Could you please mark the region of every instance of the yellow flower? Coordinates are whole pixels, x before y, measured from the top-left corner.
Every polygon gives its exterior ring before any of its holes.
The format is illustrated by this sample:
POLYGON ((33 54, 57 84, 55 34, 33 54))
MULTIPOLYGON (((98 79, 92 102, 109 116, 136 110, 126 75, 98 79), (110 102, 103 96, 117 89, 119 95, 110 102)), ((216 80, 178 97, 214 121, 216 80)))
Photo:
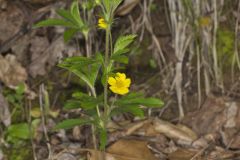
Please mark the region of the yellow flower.
POLYGON ((107 25, 106 21, 102 18, 101 17, 98 21, 98 27, 102 29, 107 29, 107 25))
POLYGON ((126 75, 123 73, 116 73, 116 76, 114 77, 109 77, 108 82, 108 84, 111 86, 109 87, 112 92, 118 94, 123 95, 128 93, 129 91, 129 89, 131 82, 130 78, 126 78, 126 75))

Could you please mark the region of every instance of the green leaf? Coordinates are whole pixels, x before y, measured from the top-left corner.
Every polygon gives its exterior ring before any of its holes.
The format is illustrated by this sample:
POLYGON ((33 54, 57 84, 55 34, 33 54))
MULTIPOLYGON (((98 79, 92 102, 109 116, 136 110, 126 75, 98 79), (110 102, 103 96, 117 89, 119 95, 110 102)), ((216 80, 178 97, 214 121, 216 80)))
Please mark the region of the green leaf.
POLYGON ((20 124, 15 124, 11 125, 7 128, 7 132, 9 137, 23 139, 29 139, 30 137, 30 131, 29 127, 27 123, 18 123, 20 124))
POLYGON ((114 12, 120 4, 122 1, 123 0, 113 0, 111 1, 112 5, 112 12, 114 12))
POLYGON ((119 55, 124 54, 130 51, 130 49, 128 48, 124 48, 126 49, 121 49, 115 52, 112 56, 115 55, 119 55))
POLYGON ((92 67, 88 70, 90 71, 87 71, 86 75, 88 75, 88 77, 92 85, 94 86, 95 83, 97 78, 98 74, 101 64, 99 63, 97 63, 90 66, 92 67))
POLYGON ((106 146, 107 142, 107 130, 105 129, 101 129, 103 128, 99 129, 100 144, 100 150, 104 150, 106 146))
POLYGON ((120 63, 128 64, 129 60, 130 59, 126 56, 122 55, 114 55, 110 58, 113 60, 120 63))
POLYGON ((25 86, 24 83, 20 83, 17 87, 16 89, 16 93, 17 95, 21 95, 24 94, 25 90, 25 86))
POLYGON ((129 99, 128 101, 116 101, 115 104, 118 105, 122 106, 127 105, 142 105, 148 107, 162 107, 164 103, 160 99, 154 98, 137 98, 133 99, 129 99))
POLYGON ((63 9, 59 9, 55 11, 57 12, 57 14, 66 20, 70 21, 71 22, 76 25, 78 24, 76 20, 74 18, 70 11, 68 11, 63 9))
POLYGON ((111 0, 102 0, 104 7, 107 13, 110 13, 111 6, 110 1, 111 0))
POLYGON ((142 105, 148 107, 162 107, 164 105, 163 101, 157 98, 144 98, 142 94, 132 93, 130 94, 129 94, 125 96, 124 96, 116 101, 115 104, 118 106, 123 106, 142 105))
POLYGON ((64 108, 64 109, 68 110, 72 109, 76 109, 81 108, 81 104, 80 101, 76 100, 69 100, 65 103, 64 108))
POLYGON ((96 58, 77 57, 69 57, 71 58, 67 58, 60 64, 58 65, 61 67, 67 69, 78 76, 80 78, 91 88, 94 88, 95 83, 98 73, 99 70, 101 66, 101 62, 96 58))
POLYGON ((111 116, 124 113, 130 113, 134 115, 135 116, 137 116, 143 118, 144 116, 144 111, 140 108, 138 107, 140 106, 122 106, 114 108, 111 112, 111 116))
POLYGON ((64 109, 74 109, 81 108, 85 110, 89 110, 94 109, 97 105, 101 105, 103 103, 103 99, 102 96, 99 96, 99 98, 95 98, 84 93, 81 92, 77 92, 73 94, 74 100, 70 100, 65 104, 64 109))
POLYGON ((83 119, 77 118, 79 119, 68 119, 61 122, 57 124, 58 125, 54 128, 57 129, 69 129, 75 127, 75 126, 88 125, 92 123, 93 123, 93 121, 88 119, 83 119))
POLYGON ((131 35, 133 34, 125 36, 120 36, 117 40, 114 46, 114 50, 113 54, 121 54, 126 53, 125 51, 127 46, 129 46, 133 41, 136 37, 136 35, 131 35))
POLYGON ((87 94, 80 92, 75 92, 73 95, 74 100, 70 100, 65 104, 64 109, 74 109, 81 108, 85 110, 89 110, 96 109, 94 108, 98 105, 102 105, 103 103, 103 95, 98 96, 98 98, 93 97, 87 94))
POLYGON ((121 97, 122 98, 118 100, 120 101, 126 101, 137 98, 144 97, 143 93, 137 92, 130 92, 130 93, 126 95, 121 97))
POLYGON ((63 37, 64 35, 64 42, 67 43, 78 31, 78 29, 68 29, 66 30, 65 31, 63 37))
POLYGON ((83 21, 82 20, 80 15, 78 1, 76 0, 72 3, 71 8, 71 14, 75 20, 76 22, 77 20, 78 25, 80 26, 78 27, 83 27, 84 25, 83 21))
POLYGON ((41 21, 34 25, 34 28, 42 27, 55 26, 62 26, 70 28, 76 28, 76 27, 73 23, 60 19, 49 19, 41 21))

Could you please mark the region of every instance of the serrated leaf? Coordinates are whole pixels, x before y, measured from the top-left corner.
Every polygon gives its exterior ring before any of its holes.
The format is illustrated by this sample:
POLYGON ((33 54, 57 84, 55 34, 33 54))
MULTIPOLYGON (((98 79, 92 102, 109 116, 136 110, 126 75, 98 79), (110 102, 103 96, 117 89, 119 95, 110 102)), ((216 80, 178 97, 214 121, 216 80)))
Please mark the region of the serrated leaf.
POLYGON ((64 106, 64 109, 76 109, 81 108, 85 110, 89 110, 93 109, 102 102, 99 101, 99 100, 92 97, 93 98, 86 99, 70 100, 68 100, 64 106))
POLYGON ((112 5, 112 12, 114 12, 120 4, 122 1, 123 0, 113 0, 111 1, 112 5))
POLYGON ((122 101, 126 101, 137 98, 141 98, 144 97, 143 93, 137 92, 130 92, 130 93, 122 97, 120 97, 122 98, 118 100, 122 101))
POLYGON ((115 55, 119 55, 124 54, 130 51, 130 49, 128 48, 124 48, 126 49, 121 49, 114 53, 112 56, 115 55))
POLYGON ((55 26, 62 26, 70 28, 76 28, 76 27, 73 23, 60 19, 49 19, 41 21, 34 25, 34 28, 42 27, 55 26))
POLYGON ((119 99, 115 102, 116 105, 121 106, 142 105, 148 107, 162 107, 164 105, 163 101, 157 98, 144 98, 142 94, 134 93, 133 93, 126 95, 119 99))
POLYGON ((91 88, 94 88, 95 83, 101 64, 98 59, 94 58, 78 57, 69 57, 71 58, 66 58, 62 63, 57 66, 59 66, 63 68, 67 69, 78 76, 80 78, 91 88))
POLYGON ((70 129, 76 126, 87 125, 91 124, 92 122, 93 124, 93 121, 88 119, 83 119, 77 118, 79 119, 68 119, 61 122, 57 124, 58 125, 54 128, 57 129, 70 129))
POLYGON ((78 31, 78 29, 68 29, 66 30, 65 31, 63 37, 64 35, 64 42, 67 43, 78 31))
POLYGON ((78 1, 74 1, 71 6, 71 13, 76 22, 78 23, 79 27, 83 27, 84 25, 83 21, 82 20, 80 15, 78 1))
POLYGON ((128 64, 129 60, 130 59, 126 56, 122 55, 114 55, 110 58, 113 60, 120 63, 128 64))
POLYGON ((72 109, 76 109, 80 108, 81 104, 80 101, 76 100, 69 100, 65 103, 64 108, 64 109, 68 110, 72 109))
POLYGON ((64 109, 74 109, 81 108, 85 110, 89 110, 96 109, 94 108, 98 105, 102 105, 103 103, 103 95, 98 96, 98 98, 96 98, 87 94, 80 92, 75 92, 72 96, 74 97, 72 98, 76 98, 75 99, 67 101, 67 102, 64 107, 64 109))
POLYGON ((66 20, 70 21, 71 22, 76 25, 78 24, 76 20, 74 18, 70 11, 68 11, 63 9, 59 9, 55 11, 57 12, 57 14, 66 20))
POLYGON ((137 116, 143 118, 144 116, 144 111, 138 106, 128 105, 130 106, 120 106, 113 109, 111 113, 111 116, 124 113, 130 113, 134 115, 135 116, 137 116))
POLYGON ((104 8, 105 8, 107 13, 109 13, 111 8, 110 0, 102 0, 104 8))
POLYGON ((133 99, 129 99, 128 101, 118 101, 117 100, 116 105, 142 105, 148 107, 162 107, 164 103, 160 99, 154 98, 137 98, 133 99))
POLYGON ((123 54, 124 52, 123 53, 119 51, 125 50, 127 46, 131 44, 136 37, 136 35, 128 35, 126 36, 120 36, 117 40, 114 46, 114 50, 113 54, 119 53, 117 54, 123 54))

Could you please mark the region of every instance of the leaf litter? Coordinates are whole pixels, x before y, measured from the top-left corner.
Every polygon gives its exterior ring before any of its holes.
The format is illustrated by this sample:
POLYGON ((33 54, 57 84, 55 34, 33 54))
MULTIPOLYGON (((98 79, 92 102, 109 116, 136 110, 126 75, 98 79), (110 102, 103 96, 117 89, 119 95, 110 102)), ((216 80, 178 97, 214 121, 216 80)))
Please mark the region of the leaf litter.
MULTIPOLYGON (((116 127, 118 129, 110 133, 110 144, 106 151, 107 160, 155 160, 157 156, 162 159, 177 160, 184 160, 193 159, 197 160, 214 159, 235 159, 239 158, 240 140, 240 136, 239 132, 240 128, 240 103, 223 97, 214 97, 209 96, 201 108, 201 109, 187 115, 181 123, 172 123, 159 119, 150 119, 138 122, 127 121, 124 125, 116 127)), ((66 51, 62 39, 55 38, 56 43, 51 43, 48 38, 41 36, 36 36, 34 32, 33 38, 27 37, 22 47, 13 45, 12 51, 15 53, 19 50, 23 53, 29 49, 31 56, 31 62, 28 68, 29 73, 32 77, 36 77, 40 75, 46 75, 51 67, 55 65, 57 61, 63 57, 66 51)), ((6 56, 0 56, 0 80, 7 86, 14 87, 21 82, 25 82, 28 78, 27 70, 18 62, 19 56, 16 57, 8 53, 6 56)), ((9 17, 5 15, 11 15, 10 18, 4 18, 0 28, 0 32, 5 34, 0 36, 0 44, 13 36, 13 34, 17 33, 22 23, 22 18, 20 11, 16 8, 11 9, 11 8, 4 8, 5 11, 1 13, 0 17, 9 17), (15 23, 11 22, 16 19, 15 23)), ((0 93, 0 120, 7 126, 11 123, 8 103, 0 93)), ((127 0, 117 12, 118 15, 127 15, 139 2, 138 0, 127 0)), ((96 160, 101 152, 89 149, 81 149, 90 153, 89 160, 96 160)), ((58 159, 76 159, 74 154, 64 153, 59 155, 58 159)), ((44 0, 46 1, 36 0, 33 1, 25 0, 23 1, 34 4, 42 4, 51 2, 51 0, 44 0)), ((80 129, 73 134, 78 140, 81 135, 80 129)), ((3 156, 0 150, 0 159, 3 156)), ((59 143, 53 147, 58 147, 59 143)), ((72 55, 75 53, 66 53, 72 55)), ((69 140, 67 138, 65 142, 69 140)))

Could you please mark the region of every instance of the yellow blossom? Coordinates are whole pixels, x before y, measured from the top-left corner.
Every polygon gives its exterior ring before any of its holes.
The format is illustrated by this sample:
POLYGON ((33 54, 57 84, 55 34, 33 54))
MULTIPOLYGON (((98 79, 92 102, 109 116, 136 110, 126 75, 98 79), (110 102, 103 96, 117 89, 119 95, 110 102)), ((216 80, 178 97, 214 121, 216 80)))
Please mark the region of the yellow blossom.
POLYGON ((129 91, 129 89, 131 82, 130 78, 126 78, 126 75, 123 73, 116 73, 116 76, 114 77, 109 77, 108 82, 108 84, 111 86, 109 87, 112 92, 118 94, 123 95, 128 93, 129 91))
POLYGON ((102 29, 106 29, 107 28, 107 24, 105 20, 102 18, 101 17, 98 21, 98 27, 102 29))

